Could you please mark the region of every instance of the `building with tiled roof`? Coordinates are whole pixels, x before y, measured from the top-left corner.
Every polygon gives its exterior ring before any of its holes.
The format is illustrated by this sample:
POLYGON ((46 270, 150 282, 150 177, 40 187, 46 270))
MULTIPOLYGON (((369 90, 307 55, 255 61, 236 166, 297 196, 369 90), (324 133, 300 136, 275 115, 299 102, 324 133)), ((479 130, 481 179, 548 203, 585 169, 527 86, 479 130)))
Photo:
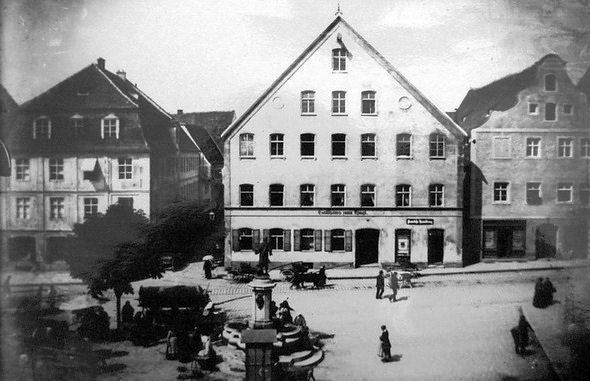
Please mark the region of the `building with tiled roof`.
POLYGON ((1 247, 5 263, 16 264, 24 262, 43 264, 49 267, 60 259, 63 253, 66 237, 70 235, 74 224, 82 222, 91 215, 103 212, 113 203, 123 203, 144 212, 147 216, 153 215, 170 203, 181 200, 196 200, 206 205, 210 200, 209 183, 210 165, 189 133, 176 125, 172 117, 152 99, 127 79, 125 71, 113 73, 105 68, 105 60, 100 59, 20 106, 13 124, 5 135, 5 142, 12 156, 12 174, 2 190, 1 200, 4 219, 1 234, 1 247), (203 182, 208 191, 200 192, 203 182))
POLYGON ((493 259, 584 258, 588 255, 588 202, 590 191, 589 171, 590 155, 590 125, 588 99, 583 90, 573 84, 566 71, 566 62, 554 54, 549 54, 521 72, 500 79, 480 88, 469 90, 455 114, 456 121, 471 135, 470 193, 467 199, 470 223, 466 224, 465 232, 472 246, 465 249, 474 256, 473 261, 493 259))
POLYGON ((10 166, 10 155, 3 140, 4 136, 4 131, 8 128, 11 123, 11 118, 18 107, 18 106, 12 97, 4 87, 5 86, 0 85, 0 177, 10 176, 11 167, 10 166))

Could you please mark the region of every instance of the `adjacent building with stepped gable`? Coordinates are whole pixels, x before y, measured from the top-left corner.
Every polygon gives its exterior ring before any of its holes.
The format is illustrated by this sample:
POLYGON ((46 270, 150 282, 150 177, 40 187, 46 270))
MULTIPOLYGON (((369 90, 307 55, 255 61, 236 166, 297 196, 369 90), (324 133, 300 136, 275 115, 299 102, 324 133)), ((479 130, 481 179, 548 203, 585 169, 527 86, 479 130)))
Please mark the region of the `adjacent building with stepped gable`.
POLYGON ((60 267, 66 237, 72 234, 73 224, 82 222, 89 216, 106 211, 109 205, 119 203, 143 211, 148 217, 172 202, 180 200, 196 200, 208 205, 211 191, 201 189, 203 185, 210 186, 210 164, 187 129, 175 123, 170 115, 155 102, 127 79, 124 71, 113 73, 105 69, 105 59, 99 58, 97 62, 88 66, 40 95, 20 106, 15 119, 4 129, 5 142, 11 155, 12 171, 10 177, 0 179, 0 250, 4 267, 30 267, 36 265, 49 269, 60 267))
POLYGON ((312 262, 316 267, 323 264, 353 266, 379 262, 407 262, 462 266, 464 153, 467 134, 447 115, 436 107, 339 15, 334 20, 264 93, 221 135, 225 140, 223 169, 226 234, 225 254, 226 266, 238 267, 242 263, 255 263, 258 259, 255 250, 263 239, 269 239, 273 252, 271 260, 274 265, 296 261, 312 262))
POLYGON ((481 88, 469 90, 455 115, 456 120, 471 136, 470 191, 465 203, 470 223, 464 227, 470 244, 463 249, 472 254, 469 263, 484 259, 545 258, 585 258, 588 254, 588 202, 590 191, 589 171, 590 155, 590 132, 588 99, 581 88, 574 85, 566 72, 566 62, 556 55, 549 54, 522 72, 503 78, 481 88))

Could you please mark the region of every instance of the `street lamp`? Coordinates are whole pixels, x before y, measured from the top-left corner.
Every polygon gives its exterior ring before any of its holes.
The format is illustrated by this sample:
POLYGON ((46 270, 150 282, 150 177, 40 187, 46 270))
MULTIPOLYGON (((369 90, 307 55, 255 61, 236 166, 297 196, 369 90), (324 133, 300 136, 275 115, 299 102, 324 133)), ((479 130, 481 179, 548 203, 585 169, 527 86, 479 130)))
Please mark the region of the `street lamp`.
POLYGON ((215 213, 212 211, 211 211, 208 213, 209 219, 212 223, 215 219, 215 213))

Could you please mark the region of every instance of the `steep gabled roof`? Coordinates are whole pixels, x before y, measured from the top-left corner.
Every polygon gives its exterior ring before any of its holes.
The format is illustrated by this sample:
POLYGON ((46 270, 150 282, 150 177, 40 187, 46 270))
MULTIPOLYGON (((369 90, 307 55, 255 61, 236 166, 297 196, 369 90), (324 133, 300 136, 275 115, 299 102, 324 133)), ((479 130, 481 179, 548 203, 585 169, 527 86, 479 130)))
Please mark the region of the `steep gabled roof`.
POLYGON ((578 82, 577 87, 579 90, 586 94, 587 100, 590 105, 590 68, 589 68, 578 82))
POLYGON ((235 120, 235 111, 212 111, 210 112, 200 112, 176 114, 174 117, 177 121, 184 123, 188 126, 198 126, 198 127, 206 130, 217 147, 217 149, 221 154, 223 151, 223 141, 221 137, 222 132, 235 120))
POLYGON ((221 134, 221 139, 226 139, 252 117, 281 85, 292 76, 297 69, 302 65, 304 61, 319 48, 322 43, 326 41, 335 30, 338 25, 342 25, 352 33, 359 41, 360 46, 372 57, 408 92, 436 119, 452 133, 457 136, 465 137, 468 134, 460 127, 446 114, 439 109, 429 100, 415 87, 396 69, 369 43, 340 16, 337 16, 333 22, 306 48, 300 56, 293 61, 289 66, 238 119, 221 134))
POLYGON ((0 85, 0 99, 1 113, 3 114, 14 111, 18 108, 18 105, 3 85, 0 85))
POLYGON ((495 81, 487 85, 477 89, 470 89, 457 110, 455 114, 455 119, 465 130, 469 131, 482 125, 488 120, 491 111, 505 111, 515 106, 518 102, 518 94, 523 90, 533 85, 535 82, 539 66, 546 60, 552 58, 557 58, 564 63, 556 54, 548 54, 535 63, 531 66, 518 73, 512 74, 495 81))

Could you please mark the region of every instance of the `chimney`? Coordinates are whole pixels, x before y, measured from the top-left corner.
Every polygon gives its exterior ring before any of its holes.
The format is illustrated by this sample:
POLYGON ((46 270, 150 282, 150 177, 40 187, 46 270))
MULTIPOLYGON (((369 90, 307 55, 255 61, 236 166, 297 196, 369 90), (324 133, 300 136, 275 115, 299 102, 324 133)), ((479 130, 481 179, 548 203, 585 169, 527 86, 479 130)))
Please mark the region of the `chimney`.
POLYGON ((177 115, 182 115, 183 113, 183 109, 178 109, 177 111, 177 115))
POLYGON ((126 72, 123 70, 118 70, 116 73, 121 79, 125 81, 126 79, 126 72))
POLYGON ((104 59, 101 57, 100 56, 97 60, 97 64, 100 69, 104 70, 105 68, 105 59, 104 59))

